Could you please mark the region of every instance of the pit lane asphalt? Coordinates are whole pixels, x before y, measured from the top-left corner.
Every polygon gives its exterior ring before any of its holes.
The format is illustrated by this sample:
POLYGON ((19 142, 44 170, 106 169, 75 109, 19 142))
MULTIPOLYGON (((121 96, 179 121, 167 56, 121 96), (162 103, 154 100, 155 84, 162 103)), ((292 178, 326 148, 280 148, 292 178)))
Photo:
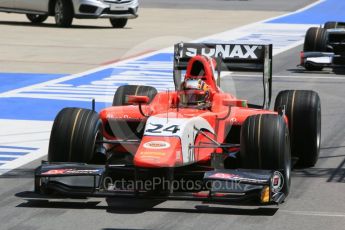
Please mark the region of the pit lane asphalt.
MULTIPOLYGON (((279 90, 290 89, 311 89, 316 91, 320 94, 322 106, 322 138, 320 158, 316 166, 312 169, 296 170, 293 173, 291 193, 288 198, 287 202, 278 207, 272 206, 259 208, 255 207, 251 208, 238 206, 211 205, 188 201, 173 201, 159 202, 143 200, 103 199, 73 200, 64 200, 57 202, 38 201, 30 202, 18 197, 25 191, 33 190, 32 169, 37 166, 39 162, 33 162, 21 169, 0 177, 0 229, 133 229, 307 229, 344 229, 345 223, 345 168, 345 137, 344 133, 345 125, 343 118, 345 114, 345 101, 344 97, 345 75, 340 70, 335 73, 326 70, 320 73, 314 72, 302 72, 295 66, 298 62, 298 52, 302 47, 298 47, 274 57, 274 98, 279 90)), ((236 83, 236 92, 240 95, 245 93, 246 98, 253 99, 257 98, 257 87, 261 87, 261 79, 245 75, 232 77, 236 83)), ((223 84, 231 84, 232 80, 225 78, 223 84)), ((26 67, 21 67, 24 72, 26 67)))

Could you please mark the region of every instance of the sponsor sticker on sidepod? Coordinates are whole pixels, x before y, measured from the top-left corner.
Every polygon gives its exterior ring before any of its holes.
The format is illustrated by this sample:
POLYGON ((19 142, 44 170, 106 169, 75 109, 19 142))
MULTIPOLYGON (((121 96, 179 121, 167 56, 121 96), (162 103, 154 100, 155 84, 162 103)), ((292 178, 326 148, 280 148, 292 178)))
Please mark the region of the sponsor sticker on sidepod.
POLYGON ((143 146, 144 148, 151 149, 166 149, 170 147, 170 144, 168 142, 162 141, 149 141, 151 142, 146 142, 143 146))

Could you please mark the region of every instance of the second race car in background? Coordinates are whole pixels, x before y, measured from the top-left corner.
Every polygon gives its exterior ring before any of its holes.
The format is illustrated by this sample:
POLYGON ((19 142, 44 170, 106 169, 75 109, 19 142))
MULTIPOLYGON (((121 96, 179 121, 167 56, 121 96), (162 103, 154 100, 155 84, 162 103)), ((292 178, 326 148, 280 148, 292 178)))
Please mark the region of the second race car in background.
POLYGON ((309 28, 306 34, 305 39, 303 51, 301 53, 301 60, 300 65, 304 67, 305 69, 313 71, 320 71, 326 67, 341 67, 345 66, 345 22, 326 22, 323 27, 313 27, 309 28))
POLYGON ((115 28, 122 28, 126 26, 128 19, 136 18, 139 15, 137 14, 139 5, 138 0, 0 0, 0 12, 15 13, 19 13, 26 14, 28 19, 33 23, 37 24, 45 21, 50 16, 54 16, 57 25, 61 27, 68 27, 72 24, 73 18, 109 18, 111 25, 115 28))

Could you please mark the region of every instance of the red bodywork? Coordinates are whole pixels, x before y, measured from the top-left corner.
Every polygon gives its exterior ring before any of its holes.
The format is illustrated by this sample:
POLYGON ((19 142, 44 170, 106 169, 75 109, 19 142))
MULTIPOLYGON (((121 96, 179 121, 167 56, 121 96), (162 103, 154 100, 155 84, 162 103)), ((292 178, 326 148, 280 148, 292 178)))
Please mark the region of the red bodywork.
MULTIPOLYGON (((229 127, 234 126, 240 127, 248 116, 259 114, 276 114, 276 112, 259 109, 249 108, 246 100, 239 99, 229 93, 225 93, 217 86, 213 72, 215 63, 211 59, 198 55, 189 60, 186 73, 185 78, 201 78, 209 85, 211 92, 211 107, 206 109, 202 109, 182 107, 179 104, 180 91, 170 92, 161 92, 157 94, 149 104, 142 105, 142 111, 149 116, 145 117, 139 110, 139 106, 135 105, 115 106, 104 109, 100 112, 100 116, 103 123, 104 137, 110 140, 123 139, 130 138, 125 136, 120 137, 113 134, 109 129, 111 122, 132 122, 137 125, 141 122, 145 122, 150 119, 182 120, 186 123, 190 119, 203 118, 200 120, 206 121, 213 130, 204 129, 204 132, 215 141, 223 144, 229 142, 229 127), (193 72, 193 65, 202 63, 204 70, 202 74, 196 76, 193 72)), ((134 165, 140 167, 175 167, 197 163, 204 164, 210 164, 211 153, 217 152, 221 153, 221 148, 196 148, 192 150, 188 149, 188 159, 186 159, 187 153, 183 151, 182 135, 147 135, 147 125, 145 131, 142 137, 139 145, 128 144, 124 144, 113 149, 113 152, 127 152, 134 155, 134 165)), ((197 132, 191 145, 197 146, 203 143, 213 143, 206 137, 197 132)), ((192 132, 193 126, 183 128, 183 132, 192 132)), ((141 101, 146 101, 142 97, 141 101)))

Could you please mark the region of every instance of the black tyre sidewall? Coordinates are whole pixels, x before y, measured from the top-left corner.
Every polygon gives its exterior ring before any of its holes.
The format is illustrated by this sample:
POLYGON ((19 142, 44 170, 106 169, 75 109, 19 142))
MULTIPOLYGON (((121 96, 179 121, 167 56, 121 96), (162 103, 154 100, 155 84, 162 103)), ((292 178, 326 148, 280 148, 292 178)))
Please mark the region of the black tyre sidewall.
POLYGON ((60 20, 57 16, 55 11, 55 21, 57 26, 62 27, 70 27, 72 23, 74 15, 73 5, 71 1, 69 0, 56 0, 54 8, 54 12, 57 4, 60 3, 62 4, 62 17, 60 20))
POLYGON ((304 52, 314 52, 312 51, 319 52, 323 52, 327 51, 327 32, 324 28, 316 27, 312 27, 307 30, 304 43, 304 49, 303 47, 304 52))
POLYGON ((43 23, 48 17, 48 15, 38 15, 30 14, 26 14, 27 17, 29 21, 35 24, 43 23))
POLYGON ((95 152, 96 138, 101 138, 101 129, 102 125, 98 114, 92 110, 75 108, 65 108, 59 112, 54 121, 50 138, 48 154, 48 162, 74 162, 89 163, 93 159, 95 152))
POLYGON ((126 18, 110 18, 110 22, 113 27, 116 28, 124 28, 126 25, 128 21, 128 19, 126 18))
POLYGON ((324 28, 327 29, 333 29, 337 28, 337 25, 338 23, 334 21, 328 21, 330 22, 326 22, 324 25, 324 28))
POLYGON ((291 145, 291 149, 292 155, 299 158, 298 164, 303 167, 310 167, 315 165, 318 159, 320 149, 321 135, 321 104, 320 99, 317 93, 313 91, 303 90, 286 90, 280 92, 277 96, 274 109, 277 111, 279 107, 285 106, 285 111, 289 121, 289 126, 291 145))
POLYGON ((241 139, 240 144, 241 148, 240 153, 242 165, 243 168, 254 169, 261 169, 279 171, 283 176, 284 180, 284 184, 281 190, 287 196, 290 190, 291 176, 291 164, 290 145, 288 128, 283 118, 277 115, 267 114, 263 114, 261 115, 256 115, 248 117, 243 124, 241 130, 241 139))

